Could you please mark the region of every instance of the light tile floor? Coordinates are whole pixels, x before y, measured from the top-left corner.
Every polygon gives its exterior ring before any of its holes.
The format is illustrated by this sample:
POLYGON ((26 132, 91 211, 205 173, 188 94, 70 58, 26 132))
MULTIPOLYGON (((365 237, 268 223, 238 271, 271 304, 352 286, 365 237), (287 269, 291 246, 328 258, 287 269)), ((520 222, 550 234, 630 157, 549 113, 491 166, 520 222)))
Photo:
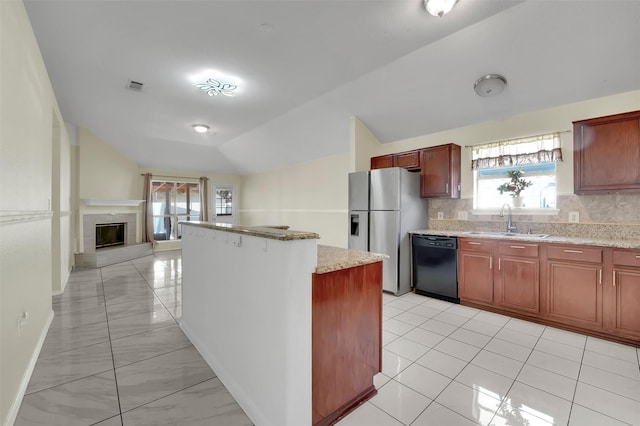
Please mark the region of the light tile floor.
MULTIPOLYGON (((445 426, 468 425, 522 426, 553 425, 586 426, 640 425, 640 384, 639 349, 412 294, 396 297, 384 294, 383 372, 374 379, 379 394, 339 422, 338 426, 445 426)), ((252 424, 177 326, 181 313, 181 258, 178 250, 94 270, 74 271, 63 295, 54 298, 55 317, 21 407, 15 426, 36 425, 181 425, 231 426, 252 424)))
POLYGON ((396 297, 385 294, 383 300, 383 371, 374 380, 379 393, 340 422, 339 426, 401 425, 422 426, 494 425, 499 426, 592 426, 640 425, 640 349, 503 316, 412 294, 396 297))
POLYGON ((181 315, 181 251, 159 253, 151 256, 98 269, 72 272, 64 294, 53 298, 54 319, 46 338, 16 421, 15 426, 39 425, 100 426, 172 425, 251 426, 251 422, 182 332, 177 322, 181 315))

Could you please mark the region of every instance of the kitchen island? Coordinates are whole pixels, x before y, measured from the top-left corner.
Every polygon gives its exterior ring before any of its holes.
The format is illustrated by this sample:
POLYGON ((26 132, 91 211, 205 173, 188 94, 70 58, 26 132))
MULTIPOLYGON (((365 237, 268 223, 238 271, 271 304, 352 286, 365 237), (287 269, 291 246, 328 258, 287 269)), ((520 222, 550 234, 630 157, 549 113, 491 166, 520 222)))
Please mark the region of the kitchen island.
POLYGON ((217 225, 203 222, 183 222, 183 315, 181 326, 191 341, 254 423, 261 426, 295 426, 332 424, 336 419, 374 394, 373 377, 381 368, 382 255, 317 245, 318 234, 274 228, 217 225))

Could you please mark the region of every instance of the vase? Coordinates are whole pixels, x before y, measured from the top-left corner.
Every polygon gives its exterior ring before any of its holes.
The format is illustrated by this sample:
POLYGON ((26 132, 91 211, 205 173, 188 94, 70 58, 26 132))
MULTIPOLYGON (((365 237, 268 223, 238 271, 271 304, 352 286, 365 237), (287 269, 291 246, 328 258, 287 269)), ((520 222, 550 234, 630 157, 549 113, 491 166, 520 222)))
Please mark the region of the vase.
POLYGON ((521 196, 517 196, 512 198, 512 204, 514 208, 521 208, 523 199, 521 196))

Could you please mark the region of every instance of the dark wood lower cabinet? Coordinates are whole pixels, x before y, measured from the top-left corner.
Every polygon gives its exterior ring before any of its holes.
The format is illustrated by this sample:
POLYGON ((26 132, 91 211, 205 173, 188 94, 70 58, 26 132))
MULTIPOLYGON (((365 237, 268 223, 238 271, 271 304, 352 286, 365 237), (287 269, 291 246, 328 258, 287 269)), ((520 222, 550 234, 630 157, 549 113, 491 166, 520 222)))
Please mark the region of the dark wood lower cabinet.
POLYGON ((459 251, 458 256, 458 260, 459 296, 461 299, 479 303, 492 304, 494 300, 493 267, 492 268, 493 258, 491 253, 459 251))
POLYGON ((615 291, 615 315, 613 319, 615 332, 626 337, 640 341, 640 269, 626 269, 614 268, 613 273, 613 287, 615 291))
POLYGON ((332 272, 313 275, 312 294, 312 420, 314 426, 330 425, 376 393, 373 383, 373 376, 381 371, 382 325, 382 262, 378 262, 332 272))
POLYGON ((627 249, 615 249, 603 247, 551 244, 510 243, 500 242, 492 244, 489 240, 459 238, 458 260, 459 264, 459 295, 462 304, 573 331, 633 345, 640 346, 640 251, 627 249))
POLYGON ((540 312, 539 279, 539 262, 537 258, 508 257, 501 256, 498 260, 498 273, 496 279, 496 303, 500 306, 506 309, 536 313, 540 312))
POLYGON ((576 264, 553 261, 549 261, 548 268, 548 308, 547 317, 567 324, 594 329, 601 329, 603 325, 603 306, 602 265, 576 264))

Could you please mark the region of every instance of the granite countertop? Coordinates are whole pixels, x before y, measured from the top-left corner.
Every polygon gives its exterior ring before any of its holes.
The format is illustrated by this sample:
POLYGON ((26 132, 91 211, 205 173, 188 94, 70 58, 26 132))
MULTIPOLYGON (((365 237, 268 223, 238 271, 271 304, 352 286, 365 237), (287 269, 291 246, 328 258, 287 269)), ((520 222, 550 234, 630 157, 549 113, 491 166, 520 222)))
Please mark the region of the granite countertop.
POLYGON ((503 235, 497 232, 438 230, 428 229, 422 230, 410 231, 411 234, 473 238, 496 239, 511 241, 522 241, 542 243, 567 244, 576 245, 594 246, 618 248, 631 249, 640 249, 640 240, 622 240, 581 238, 577 237, 549 235, 544 237, 524 233, 511 235, 503 235))
POLYGON ((308 239, 320 239, 318 233, 291 230, 287 229, 283 226, 247 226, 227 224, 218 224, 211 222, 189 221, 181 221, 180 224, 222 231, 272 239, 284 241, 308 239))
POLYGON ((388 257, 387 255, 355 250, 341 248, 330 246, 318 245, 317 250, 317 262, 316 273, 321 274, 367 264, 378 262, 388 257))

